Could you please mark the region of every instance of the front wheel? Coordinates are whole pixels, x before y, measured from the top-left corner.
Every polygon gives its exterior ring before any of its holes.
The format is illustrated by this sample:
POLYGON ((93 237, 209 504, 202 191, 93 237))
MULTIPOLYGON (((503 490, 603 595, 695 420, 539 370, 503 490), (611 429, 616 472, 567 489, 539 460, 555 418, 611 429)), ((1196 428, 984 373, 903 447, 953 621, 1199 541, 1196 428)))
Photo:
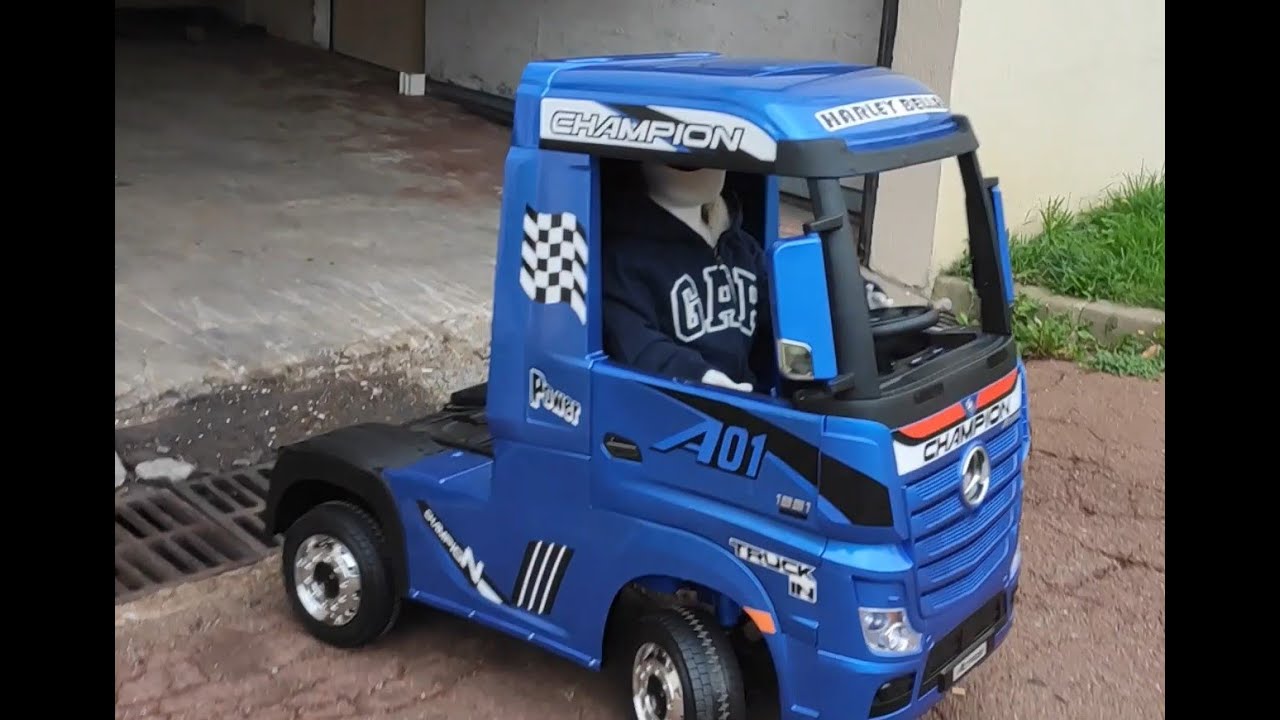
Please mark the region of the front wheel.
POLYGON ((668 607, 643 615, 636 621, 623 652, 631 666, 626 687, 634 720, 743 720, 746 716, 745 696, 740 669, 728 637, 707 614, 685 607, 668 607))
POLYGON ((360 507, 344 502, 337 501, 320 504, 303 515, 285 533, 282 551, 282 573, 286 592, 295 614, 314 637, 331 645, 351 649, 372 642, 390 630, 399 615, 400 599, 395 592, 385 558, 385 541, 377 521, 360 507))

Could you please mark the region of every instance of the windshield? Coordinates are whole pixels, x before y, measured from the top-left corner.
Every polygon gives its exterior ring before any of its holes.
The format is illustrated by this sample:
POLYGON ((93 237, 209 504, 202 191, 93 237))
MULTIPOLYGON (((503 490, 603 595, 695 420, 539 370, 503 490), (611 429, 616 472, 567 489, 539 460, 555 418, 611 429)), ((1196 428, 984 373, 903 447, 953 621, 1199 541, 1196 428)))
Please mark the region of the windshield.
MULTIPOLYGON (((973 152, 952 158, 875 175, 840 178, 779 178, 778 238, 786 242, 817 238, 821 245, 821 267, 811 267, 807 277, 779 277, 776 292, 789 295, 813 292, 814 278, 820 271, 825 280, 830 312, 829 346, 833 352, 836 378, 829 382, 855 397, 876 398, 888 386, 986 334, 1009 335, 1007 308, 1000 300, 1001 284, 988 183, 982 178, 973 152), (979 289, 980 329, 939 326, 939 312, 923 299, 884 302, 877 279, 868 270, 874 246, 876 264, 896 270, 888 275, 911 276, 904 285, 924 286, 940 250, 952 256, 966 234, 973 284, 979 289), (878 191, 889 177, 892 196, 878 191)), ((787 338, 779 338, 780 371, 789 378, 803 376, 788 364, 787 338)), ((823 338, 797 343, 808 348, 823 347, 823 338)), ((796 303, 780 296, 778 302, 796 303)))

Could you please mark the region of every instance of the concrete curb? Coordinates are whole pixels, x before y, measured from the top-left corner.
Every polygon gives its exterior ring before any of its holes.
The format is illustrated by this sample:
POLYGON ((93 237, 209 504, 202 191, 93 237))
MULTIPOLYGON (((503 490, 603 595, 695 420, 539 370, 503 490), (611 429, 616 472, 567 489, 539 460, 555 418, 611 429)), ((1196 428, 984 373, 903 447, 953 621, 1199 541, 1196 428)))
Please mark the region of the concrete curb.
POLYGON ((116 397, 115 427, 119 429, 149 422, 178 405, 192 398, 216 392, 220 387, 266 380, 279 380, 292 385, 306 385, 328 377, 360 377, 380 373, 419 373, 423 386, 438 386, 442 396, 464 384, 481 381, 486 375, 489 343, 487 317, 460 319, 436 328, 406 331, 385 339, 357 342, 340 349, 316 353, 293 362, 265 365, 249 369, 241 367, 232 372, 213 370, 200 381, 167 388, 147 388, 116 397))
MULTIPOLYGON (((1165 313, 1159 310, 1126 306, 1106 301, 1089 301, 1057 295, 1039 287, 1015 284, 1016 291, 1040 304, 1050 313, 1071 315, 1088 324, 1094 335, 1101 339, 1142 335, 1149 337, 1165 324, 1165 313)), ((939 276, 935 282, 932 294, 934 300, 949 299, 952 304, 952 311, 958 314, 976 315, 976 294, 970 282, 964 278, 953 276, 939 276)))

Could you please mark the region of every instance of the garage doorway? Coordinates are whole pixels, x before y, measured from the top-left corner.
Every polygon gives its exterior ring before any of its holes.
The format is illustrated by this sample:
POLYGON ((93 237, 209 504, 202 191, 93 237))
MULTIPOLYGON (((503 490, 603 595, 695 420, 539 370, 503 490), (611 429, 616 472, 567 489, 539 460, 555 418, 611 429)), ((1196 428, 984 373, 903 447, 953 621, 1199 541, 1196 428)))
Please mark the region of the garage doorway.
MULTIPOLYGON (((428 93, 457 103, 483 116, 510 124, 514 89, 525 64, 537 58, 585 55, 711 50, 747 57, 761 54, 800 59, 831 59, 858 64, 891 67, 899 0, 814 0, 801 4, 786 0, 743 0, 730 15, 711 3, 673 4, 661 8, 641 3, 619 4, 585 0, 552 0, 540 3, 521 3, 508 0, 428 0, 426 24, 426 69, 428 93)), ((844 183, 853 224, 863 229, 858 235, 858 254, 865 264, 869 260, 878 178, 851 178, 844 183)), ((807 201, 808 190, 805 182, 783 177, 779 182, 785 199, 807 201)))

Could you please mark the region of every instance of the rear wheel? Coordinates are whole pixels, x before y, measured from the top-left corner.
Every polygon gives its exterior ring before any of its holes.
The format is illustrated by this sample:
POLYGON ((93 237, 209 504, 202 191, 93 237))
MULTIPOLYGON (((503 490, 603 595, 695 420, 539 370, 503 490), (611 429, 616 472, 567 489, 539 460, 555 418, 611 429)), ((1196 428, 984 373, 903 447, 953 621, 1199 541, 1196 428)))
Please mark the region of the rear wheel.
POLYGON ((370 643, 389 631, 399 615, 400 599, 393 589, 385 551, 385 541, 377 521, 363 509, 350 503, 335 501, 321 504, 307 512, 286 531, 282 551, 282 572, 286 593, 295 614, 310 633, 322 642, 339 647, 352 648, 370 643))
POLYGON ((643 615, 636 621, 622 650, 629 671, 624 685, 633 717, 637 720, 744 720, 746 713, 744 693, 740 669, 727 636, 706 613, 687 607, 665 607, 643 615))

